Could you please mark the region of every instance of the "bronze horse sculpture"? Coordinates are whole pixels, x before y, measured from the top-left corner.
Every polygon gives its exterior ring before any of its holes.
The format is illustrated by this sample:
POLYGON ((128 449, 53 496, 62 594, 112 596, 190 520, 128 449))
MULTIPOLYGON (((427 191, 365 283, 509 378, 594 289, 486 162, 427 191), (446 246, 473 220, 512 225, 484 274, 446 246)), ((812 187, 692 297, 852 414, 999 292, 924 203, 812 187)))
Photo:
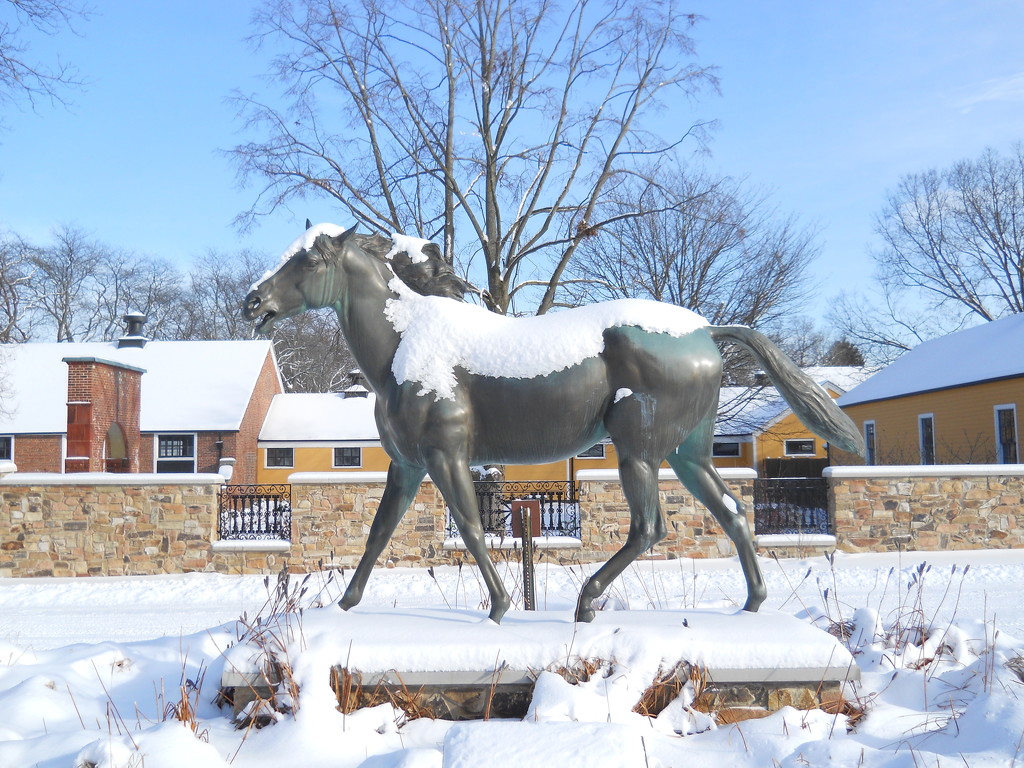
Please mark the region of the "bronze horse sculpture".
POLYGON ((621 484, 632 515, 626 543, 583 584, 575 614, 577 622, 594 619, 592 603, 632 561, 667 535, 658 495, 658 467, 666 460, 685 487, 708 508, 735 545, 747 585, 746 611, 756 611, 767 595, 742 505, 730 492, 712 465, 711 453, 722 368, 717 342, 738 343, 753 355, 797 415, 812 431, 842 450, 861 453, 864 445, 855 427, 826 393, 763 335, 743 326, 713 326, 687 309, 651 301, 621 300, 530 318, 510 319, 460 299, 468 287, 444 262, 436 245, 397 236, 394 241, 323 224, 306 232, 246 297, 242 313, 266 334, 278 320, 315 308, 334 307, 353 355, 377 398, 375 414, 382 445, 391 459, 386 485, 361 559, 339 605, 346 610, 358 603, 376 562, 428 473, 445 499, 466 546, 479 567, 490 596, 489 618, 498 623, 511 603, 487 550, 470 467, 485 464, 543 463, 576 455, 608 436, 617 448, 621 484))

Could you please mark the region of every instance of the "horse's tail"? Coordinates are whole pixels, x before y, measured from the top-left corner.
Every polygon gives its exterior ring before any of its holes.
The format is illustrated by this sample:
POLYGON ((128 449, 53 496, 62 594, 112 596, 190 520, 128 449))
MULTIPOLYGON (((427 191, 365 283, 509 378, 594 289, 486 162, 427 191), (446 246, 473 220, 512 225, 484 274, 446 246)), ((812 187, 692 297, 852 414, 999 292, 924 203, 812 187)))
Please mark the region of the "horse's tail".
POLYGON ((863 438, 852 421, 820 386, 796 366, 775 344, 762 334, 744 326, 709 326, 707 330, 716 342, 730 342, 738 344, 750 352, 800 420, 814 433, 842 450, 864 456, 865 446, 863 438))

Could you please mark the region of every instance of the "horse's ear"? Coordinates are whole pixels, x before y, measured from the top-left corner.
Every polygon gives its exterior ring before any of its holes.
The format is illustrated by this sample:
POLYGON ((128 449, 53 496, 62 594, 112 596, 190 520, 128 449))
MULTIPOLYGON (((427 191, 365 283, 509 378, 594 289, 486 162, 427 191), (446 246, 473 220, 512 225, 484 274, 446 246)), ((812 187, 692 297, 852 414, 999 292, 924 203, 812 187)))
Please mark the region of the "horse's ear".
POLYGON ((346 232, 351 233, 355 233, 356 230, 358 226, 358 223, 354 223, 346 232))
POLYGON ((311 229, 313 225, 312 225, 311 221, 307 218, 305 223, 305 227, 307 231, 308 230, 311 229))

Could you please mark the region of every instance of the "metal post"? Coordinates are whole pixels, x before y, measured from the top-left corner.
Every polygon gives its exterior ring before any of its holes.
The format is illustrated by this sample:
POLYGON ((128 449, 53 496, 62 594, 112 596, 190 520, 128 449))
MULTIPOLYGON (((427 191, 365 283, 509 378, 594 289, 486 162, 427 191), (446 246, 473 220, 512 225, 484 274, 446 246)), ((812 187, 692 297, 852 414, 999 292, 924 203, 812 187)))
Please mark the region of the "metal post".
POLYGON ((536 610, 535 592, 536 594, 534 560, 534 545, 532 533, 532 504, 523 504, 519 506, 522 537, 522 556, 523 578, 524 609, 531 611, 536 610))

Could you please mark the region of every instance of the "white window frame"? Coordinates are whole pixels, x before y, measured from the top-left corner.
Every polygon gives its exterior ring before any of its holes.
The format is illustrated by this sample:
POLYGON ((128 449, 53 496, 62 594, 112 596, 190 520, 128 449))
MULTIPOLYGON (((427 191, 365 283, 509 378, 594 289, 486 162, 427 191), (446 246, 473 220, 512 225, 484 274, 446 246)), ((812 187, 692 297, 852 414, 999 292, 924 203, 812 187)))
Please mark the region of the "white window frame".
POLYGON ((1010 410, 1013 415, 1012 419, 1014 428, 1014 438, 1017 461, 1017 463, 1021 463, 1020 444, 1020 434, 1019 425, 1017 417, 1017 409, 1015 403, 1007 403, 993 406, 994 429, 996 452, 996 461, 1001 464, 1008 463, 1003 454, 1003 447, 1000 434, 1000 423, 999 416, 1001 411, 1010 410))
POLYGON ((272 470, 277 469, 293 469, 295 464, 295 451, 294 447, 288 446, 266 446, 264 449, 264 468, 272 470), (290 461, 286 464, 269 464, 269 452, 272 450, 283 450, 290 451, 290 461))
POLYGON ((606 447, 605 443, 601 443, 599 442, 587 449, 587 451, 591 451, 595 449, 600 449, 600 455, 583 455, 583 453, 577 454, 575 458, 578 460, 602 460, 606 458, 606 447))
POLYGON ((194 432, 162 432, 154 434, 153 451, 153 462, 154 472, 159 473, 159 463, 162 461, 186 461, 190 457, 168 457, 161 459, 160 455, 160 442, 161 438, 192 436, 192 470, 188 473, 176 473, 179 474, 193 474, 197 472, 198 460, 198 434, 194 432))
POLYGON ((741 441, 737 440, 719 440, 713 442, 712 453, 713 458, 738 458, 742 457, 742 452, 741 441), (736 446, 736 453, 720 453, 717 446, 722 445, 736 446))
POLYGON ((818 445, 815 438, 795 438, 791 439, 784 439, 784 456, 789 457, 813 457, 817 455, 818 445), (812 445, 812 450, 809 452, 795 452, 790 450, 789 444, 796 442, 810 442, 812 445))
POLYGON ((865 443, 865 461, 866 465, 875 465, 877 462, 877 429, 875 420, 866 420, 863 425, 863 435, 865 443), (870 440, 869 437, 869 427, 870 429, 870 440))
POLYGON ((357 469, 362 467, 364 457, 363 450, 363 446, 359 445, 336 445, 332 447, 331 455, 332 457, 332 467, 335 469, 357 469), (343 448, 358 450, 359 460, 357 464, 337 464, 337 450, 343 448))
POLYGON ((15 436, 11 434, 0 434, 0 441, 9 441, 10 450, 9 451, 9 456, 7 460, 14 462, 15 460, 15 436))
POLYGON ((936 442, 936 430, 934 413, 924 413, 918 415, 919 458, 922 466, 934 465, 937 463, 936 442), (925 420, 931 421, 931 462, 925 462, 925 433, 923 426, 925 420))

